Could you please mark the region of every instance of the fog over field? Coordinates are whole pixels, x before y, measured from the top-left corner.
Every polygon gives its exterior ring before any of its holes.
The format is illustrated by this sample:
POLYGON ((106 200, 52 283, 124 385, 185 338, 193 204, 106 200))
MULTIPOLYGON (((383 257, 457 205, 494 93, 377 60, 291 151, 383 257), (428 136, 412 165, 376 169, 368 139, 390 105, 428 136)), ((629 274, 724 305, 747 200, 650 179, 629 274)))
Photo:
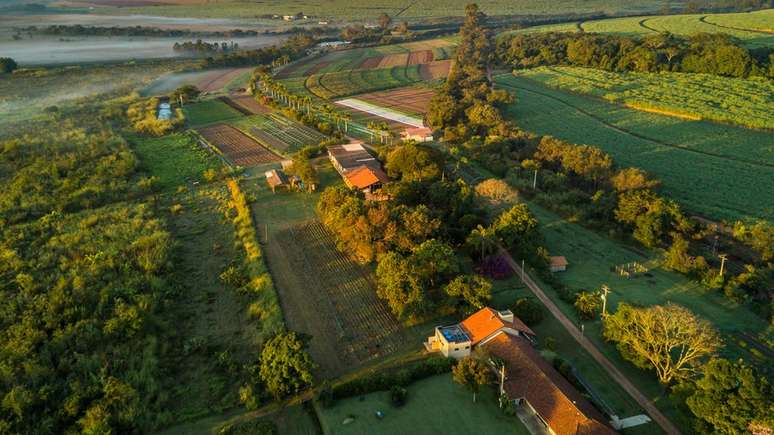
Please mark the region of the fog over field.
POLYGON ((50 25, 81 25, 85 26, 124 27, 144 26, 165 29, 182 29, 196 31, 226 31, 235 29, 260 31, 276 27, 276 23, 269 25, 265 22, 252 19, 206 18, 168 17, 147 15, 119 15, 81 14, 12 15, 0 15, 0 28, 24 27, 35 26, 42 27, 50 25))
MULTIPOLYGON (((0 40, 0 56, 13 58, 22 66, 49 65, 116 61, 136 59, 148 59, 182 57, 180 53, 173 52, 173 43, 197 38, 156 38, 134 37, 68 37, 62 38, 47 36, 36 36, 31 39, 13 40, 7 37, 0 40)), ((258 37, 218 39, 201 38, 209 42, 236 42, 241 48, 252 49, 272 45, 282 38, 277 36, 256 36, 258 37)))

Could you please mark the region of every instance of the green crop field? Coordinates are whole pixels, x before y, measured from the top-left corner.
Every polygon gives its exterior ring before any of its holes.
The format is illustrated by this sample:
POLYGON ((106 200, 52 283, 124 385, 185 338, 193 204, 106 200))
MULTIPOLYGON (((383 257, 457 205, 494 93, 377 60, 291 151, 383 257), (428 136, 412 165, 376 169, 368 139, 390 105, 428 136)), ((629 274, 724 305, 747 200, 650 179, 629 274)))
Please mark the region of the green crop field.
POLYGON ((473 403, 471 393, 463 387, 453 382, 451 375, 445 374, 416 382, 409 386, 406 404, 398 409, 390 405, 389 392, 378 392, 337 401, 333 407, 321 409, 319 414, 324 433, 340 435, 369 433, 374 435, 408 433, 417 435, 442 433, 451 435, 479 433, 484 434, 529 434, 527 430, 515 416, 506 416, 499 410, 495 388, 483 386, 475 404, 473 403), (381 420, 375 416, 375 411, 381 411, 386 415, 381 420), (349 417, 354 419, 351 423, 342 424, 349 417))
POLYGON ((313 129, 296 122, 275 114, 267 115, 254 115, 231 122, 235 126, 257 139, 263 144, 283 154, 292 153, 308 145, 316 145, 325 139, 324 135, 313 129))
POLYGON ((523 77, 498 76, 498 83, 516 94, 516 102, 507 109, 508 116, 524 129, 539 134, 548 134, 575 143, 595 145, 612 155, 619 165, 639 167, 662 179, 665 193, 679 202, 684 209, 710 218, 731 220, 750 218, 774 219, 774 192, 771 188, 771 181, 774 177, 774 136, 769 133, 701 121, 691 121, 643 112, 608 103, 598 99, 549 88, 523 77))
POLYGON ((240 118, 244 116, 235 109, 227 104, 219 100, 208 100, 197 103, 189 104, 183 107, 183 112, 185 113, 186 123, 189 127, 198 127, 204 125, 240 118))
POLYGON ((188 185, 193 182, 202 180, 203 172, 210 168, 218 168, 221 163, 205 149, 201 148, 191 136, 185 133, 178 133, 157 138, 144 136, 134 136, 129 138, 130 144, 139 156, 141 167, 145 172, 159 177, 161 186, 165 189, 171 189, 181 185, 188 185))
POLYGON ((518 75, 561 89, 588 94, 644 111, 657 111, 663 114, 718 121, 753 128, 774 129, 774 82, 764 78, 744 79, 728 78, 704 74, 658 73, 617 73, 594 69, 571 67, 541 67, 533 69, 518 71, 518 75))
POLYGON ((536 32, 559 31, 569 32, 578 31, 636 36, 667 32, 682 36, 688 36, 699 33, 724 33, 740 39, 745 44, 751 47, 774 46, 774 9, 744 13, 674 15, 648 16, 617 18, 531 27, 516 31, 525 33, 536 32))
POLYGON ((307 78, 306 85, 310 92, 324 99, 330 99, 410 85, 424 81, 420 73, 420 65, 405 65, 389 68, 345 71, 334 73, 312 75, 307 78))
POLYGON ((243 116, 241 113, 219 100, 207 100, 201 102, 185 105, 183 110, 186 117, 186 124, 191 127, 196 127, 205 125, 239 118, 243 116))
MULTIPOLYGON (((434 17, 462 16, 468 0, 422 0, 414 2, 407 2, 399 0, 383 0, 377 3, 369 2, 354 3, 342 0, 333 0, 325 2, 295 2, 291 4, 283 0, 267 0, 261 3, 259 9, 252 3, 235 0, 209 2, 201 0, 179 5, 161 3, 157 6, 135 7, 97 7, 96 13, 123 15, 142 15, 219 18, 245 18, 254 19, 259 15, 296 13, 300 11, 313 17, 308 23, 316 23, 318 18, 357 19, 374 21, 379 14, 383 12, 402 19, 414 19, 434 17)), ((492 15, 532 14, 541 15, 553 15, 560 11, 571 11, 579 13, 605 12, 610 13, 643 13, 657 11, 662 7, 662 2, 657 0, 640 0, 632 2, 620 2, 612 0, 591 0, 580 2, 573 0, 558 0, 551 2, 543 0, 515 0, 507 2, 496 0, 482 0, 477 2, 485 13, 492 15)))

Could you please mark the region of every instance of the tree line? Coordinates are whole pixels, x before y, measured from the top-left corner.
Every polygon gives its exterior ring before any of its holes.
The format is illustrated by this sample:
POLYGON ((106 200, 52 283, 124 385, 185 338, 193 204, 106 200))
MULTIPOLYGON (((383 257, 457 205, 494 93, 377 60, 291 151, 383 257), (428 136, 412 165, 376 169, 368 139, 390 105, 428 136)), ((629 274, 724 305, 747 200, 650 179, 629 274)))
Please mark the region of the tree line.
POLYGON ((194 41, 185 41, 181 43, 177 42, 173 43, 173 51, 191 54, 210 54, 236 52, 239 48, 239 44, 232 41, 230 42, 207 42, 200 39, 194 41))
POLYGON ((636 38, 627 36, 578 33, 551 33, 511 34, 499 40, 497 48, 498 59, 504 64, 516 68, 528 68, 545 65, 568 65, 595 68, 610 71, 654 72, 667 71, 710 74, 732 77, 747 77, 751 76, 774 77, 774 48, 766 47, 751 49, 745 47, 736 39, 728 35, 702 33, 684 39, 667 33, 636 38))
POLYGON ((30 26, 19 30, 31 33, 35 32, 48 35, 65 36, 104 36, 109 37, 120 36, 135 37, 139 36, 154 37, 198 37, 221 38, 255 37, 262 33, 252 30, 233 29, 226 31, 208 31, 202 32, 183 29, 166 29, 154 27, 142 26, 85 26, 78 24, 73 25, 51 25, 44 27, 30 26))
POLYGON ((215 56, 210 56, 202 61, 202 66, 206 68, 213 67, 238 66, 269 65, 278 59, 285 57, 291 60, 301 57, 306 54, 306 50, 312 47, 316 42, 315 37, 307 33, 296 34, 288 38, 283 44, 251 50, 242 50, 225 53, 215 56))

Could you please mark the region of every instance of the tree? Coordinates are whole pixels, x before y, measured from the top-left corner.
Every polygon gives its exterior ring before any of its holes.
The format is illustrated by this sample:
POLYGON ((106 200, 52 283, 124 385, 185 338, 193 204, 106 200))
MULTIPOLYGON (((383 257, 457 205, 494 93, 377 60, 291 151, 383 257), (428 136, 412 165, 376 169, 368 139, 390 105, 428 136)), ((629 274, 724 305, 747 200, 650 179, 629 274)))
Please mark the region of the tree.
POLYGON ((410 142, 394 149, 387 156, 385 167, 389 176, 393 178, 398 178, 404 181, 428 181, 440 178, 443 171, 444 163, 444 155, 438 150, 424 145, 420 145, 410 142))
POLYGON ((447 284, 445 288, 447 294, 452 297, 461 299, 471 306, 477 308, 482 308, 491 300, 492 296, 491 292, 492 284, 486 279, 478 275, 460 275, 447 284))
POLYGON ((476 186, 475 189, 476 193, 492 202, 496 204, 507 202, 514 202, 518 196, 517 192, 508 185, 508 183, 500 179, 491 178, 483 181, 476 186))
POLYGON ((279 399, 291 393, 297 392, 301 389, 312 384, 313 380, 312 370, 316 367, 305 349, 306 345, 305 340, 295 332, 280 333, 266 342, 261 352, 259 373, 261 381, 266 387, 269 393, 273 395, 275 399, 279 399))
POLYGON ((599 295, 583 291, 577 294, 575 298, 574 306, 582 319, 587 320, 592 320, 596 317, 597 311, 600 306, 600 300, 599 295))
POLYGON ((414 249, 410 257, 410 263, 418 281, 428 288, 433 289, 438 286, 449 277, 457 273, 459 269, 459 264, 453 248, 447 244, 437 239, 430 239, 422 243, 414 249))
POLYGON ((377 294, 381 299, 385 300, 392 311, 399 318, 404 319, 420 313, 426 309, 425 291, 418 282, 410 267, 409 263, 403 256, 396 252, 389 252, 380 258, 376 271, 377 283, 377 294))
POLYGON ((386 30, 388 29, 392 22, 392 18, 386 13, 381 13, 378 18, 378 22, 381 29, 386 30))
POLYGON ((616 191, 621 192, 632 190, 647 189, 652 189, 658 187, 659 183, 657 180, 650 180, 647 173, 641 169, 637 168, 625 168, 618 171, 611 179, 612 186, 616 191))
POLYGON ((544 318, 544 312, 541 304, 533 299, 531 298, 518 298, 511 307, 511 310, 517 318, 523 321, 526 325, 531 326, 538 324, 544 318))
POLYGON ((498 242, 494 228, 488 227, 484 227, 480 224, 475 228, 474 228, 466 239, 465 243, 469 250, 479 255, 481 259, 497 251, 498 246, 498 242))
POLYGON ((539 235, 538 228, 538 222, 525 204, 519 204, 512 207, 498 216, 492 226, 498 239, 500 240, 508 247, 520 246, 524 254, 536 247, 539 235))
POLYGON ((615 342, 623 357, 639 367, 645 369, 650 368, 654 369, 660 382, 667 384, 676 379, 682 379, 693 373, 703 358, 713 354, 719 347, 721 343, 719 335, 709 322, 700 318, 686 308, 671 303, 643 308, 637 308, 621 303, 615 313, 604 318, 603 335, 607 340, 615 342))
POLYGON ((18 65, 12 58, 6 57, 0 57, 0 73, 10 73, 17 69, 18 65))
POLYGON ((409 33, 409 27, 408 22, 404 21, 403 21, 396 27, 396 31, 401 34, 405 35, 409 33))
POLYGON ((192 85, 185 85, 180 87, 173 91, 170 95, 170 100, 173 102, 181 102, 186 103, 194 100, 200 96, 201 92, 196 86, 192 85))
POLYGON ((741 360, 736 364, 724 359, 713 359, 702 368, 702 377, 696 381, 693 393, 686 400, 687 406, 698 419, 697 433, 740 434, 751 432, 750 427, 754 425, 767 427, 770 434, 774 427, 774 390, 768 382, 765 376, 758 376, 754 369, 745 365, 741 360))
POLYGON ((480 386, 489 383, 490 371, 486 364, 473 357, 469 356, 458 361, 456 365, 452 367, 452 375, 455 382, 468 388, 473 394, 473 402, 476 402, 476 396, 480 389, 480 386))

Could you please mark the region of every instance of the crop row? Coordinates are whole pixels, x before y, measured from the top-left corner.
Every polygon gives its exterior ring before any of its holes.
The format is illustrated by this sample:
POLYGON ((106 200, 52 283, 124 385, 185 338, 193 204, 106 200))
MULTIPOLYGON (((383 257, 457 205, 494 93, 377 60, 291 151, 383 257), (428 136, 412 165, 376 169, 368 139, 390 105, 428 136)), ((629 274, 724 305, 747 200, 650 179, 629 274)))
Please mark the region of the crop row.
POLYGON ((314 75, 307 78, 306 87, 317 96, 324 99, 329 99, 399 87, 421 82, 420 65, 404 65, 390 68, 362 70, 355 70, 336 73, 314 75))

